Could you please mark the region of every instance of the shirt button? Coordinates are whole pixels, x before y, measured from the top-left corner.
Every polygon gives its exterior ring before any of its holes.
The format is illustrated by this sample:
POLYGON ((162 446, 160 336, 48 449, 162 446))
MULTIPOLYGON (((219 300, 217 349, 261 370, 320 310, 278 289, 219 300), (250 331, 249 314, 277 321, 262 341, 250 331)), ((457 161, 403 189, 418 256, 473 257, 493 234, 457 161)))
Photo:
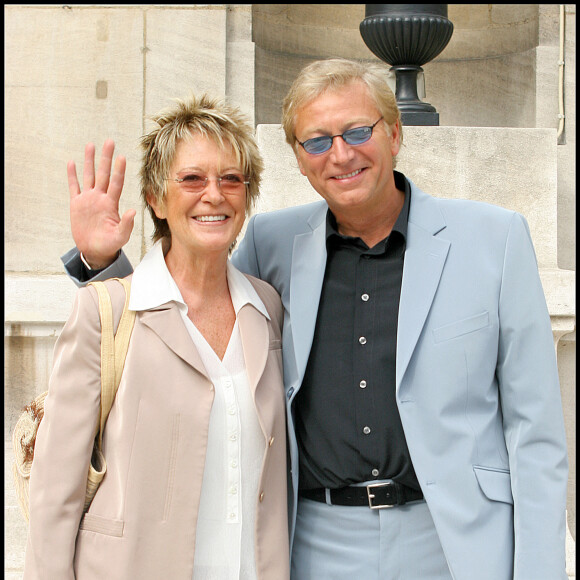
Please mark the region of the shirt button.
POLYGON ((361 299, 365 302, 369 300, 369 295, 365 293, 363 295, 362 293, 361 299))
POLYGON ((367 383, 366 380, 361 380, 359 384, 359 387, 363 389, 367 387, 367 383))
POLYGON ((232 461, 230 465, 231 465, 232 468, 237 468, 237 461, 232 461))
POLYGON ((370 434, 371 430, 368 426, 365 426, 363 429, 363 433, 367 435, 370 434))
POLYGON ((231 407, 228 410, 228 414, 231 415, 235 415, 235 408, 231 407))
POLYGON ((232 441, 236 441, 237 439, 237 434, 233 433, 235 434, 231 434, 229 438, 232 441))
POLYGON ((359 342, 362 346, 363 345, 367 343, 367 339, 363 336, 359 338, 359 342))
POLYGON ((373 469, 372 471, 372 475, 375 477, 377 477, 379 474, 379 470, 377 469, 373 469))

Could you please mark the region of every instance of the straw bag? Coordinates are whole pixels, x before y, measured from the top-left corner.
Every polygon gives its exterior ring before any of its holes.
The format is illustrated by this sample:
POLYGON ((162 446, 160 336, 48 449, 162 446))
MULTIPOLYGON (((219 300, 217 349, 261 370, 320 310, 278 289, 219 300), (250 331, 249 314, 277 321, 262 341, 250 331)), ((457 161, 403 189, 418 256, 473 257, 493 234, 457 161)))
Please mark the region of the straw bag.
MULTIPOLYGON (((106 463, 102 450, 102 437, 104 426, 111 408, 121 377, 136 313, 128 310, 130 291, 130 284, 127 280, 115 278, 125 287, 125 301, 120 321, 115 334, 113 328, 113 316, 111 300, 108 290, 103 282, 91 282, 98 292, 101 327, 101 413, 96 435, 88 474, 84 510, 86 512, 106 472, 106 463)), ((25 519, 29 520, 29 480, 34 454, 34 449, 37 431, 44 414, 44 401, 48 392, 44 392, 25 407, 15 427, 12 438, 14 453, 13 476, 19 504, 25 519)))

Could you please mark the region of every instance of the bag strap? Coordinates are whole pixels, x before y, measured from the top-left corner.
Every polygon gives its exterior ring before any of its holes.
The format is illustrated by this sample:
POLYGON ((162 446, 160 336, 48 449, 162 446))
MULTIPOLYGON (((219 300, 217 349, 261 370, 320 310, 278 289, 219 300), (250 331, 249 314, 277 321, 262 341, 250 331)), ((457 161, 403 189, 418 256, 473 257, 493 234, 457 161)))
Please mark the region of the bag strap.
POLYGON ((104 282, 91 282, 97 291, 99 300, 99 310, 101 322, 101 394, 100 417, 97 446, 101 450, 104 427, 113 403, 120 381, 135 319, 135 311, 128 310, 130 291, 130 284, 126 279, 114 278, 124 286, 125 292, 125 301, 116 334, 113 333, 113 310, 109 292, 104 282))
POLYGON ((115 392, 120 382, 128 349, 130 339, 135 320, 136 312, 128 310, 131 286, 128 280, 120 278, 115 278, 125 287, 125 301, 121 318, 115 336, 115 392))

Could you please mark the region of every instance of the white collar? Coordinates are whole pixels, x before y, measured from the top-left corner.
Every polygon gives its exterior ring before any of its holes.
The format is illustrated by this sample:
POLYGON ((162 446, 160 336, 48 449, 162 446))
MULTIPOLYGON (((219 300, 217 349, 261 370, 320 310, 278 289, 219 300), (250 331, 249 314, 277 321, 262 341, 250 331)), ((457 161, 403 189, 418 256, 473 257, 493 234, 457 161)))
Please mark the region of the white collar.
MULTIPOLYGON (((165 262, 162 244, 162 239, 154 244, 134 270, 131 286, 129 309, 136 311, 149 310, 172 301, 176 303, 182 312, 187 313, 187 308, 180 291, 169 271, 165 262)), ((271 319, 264 305, 250 281, 227 260, 227 279, 233 306, 237 316, 241 308, 249 303, 268 319, 271 319)))

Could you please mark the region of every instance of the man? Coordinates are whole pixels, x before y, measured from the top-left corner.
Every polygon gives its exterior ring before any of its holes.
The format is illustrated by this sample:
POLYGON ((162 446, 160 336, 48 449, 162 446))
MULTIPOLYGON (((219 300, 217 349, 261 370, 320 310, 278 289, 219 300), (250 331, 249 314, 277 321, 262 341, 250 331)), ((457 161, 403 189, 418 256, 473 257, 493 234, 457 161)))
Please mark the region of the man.
MULTIPOLYGON (((434 199, 393 169, 401 140, 400 116, 382 67, 332 59, 313 63, 300 73, 283 104, 283 127, 301 170, 324 200, 320 202, 252 217, 233 262, 242 270, 265 279, 280 292, 285 309, 283 352, 288 414, 292 491, 290 502, 293 579, 372 580, 566 580, 564 543, 567 458, 556 362, 549 319, 527 223, 521 215, 494 206, 467 201, 434 199)), ((117 208, 123 168, 116 167, 108 195, 99 200, 109 209, 91 214, 109 225, 91 226, 88 218, 78 217, 91 203, 79 196, 71 200, 74 239, 88 266, 106 266, 129 237, 131 214, 119 220, 117 208)), ((79 279, 83 270, 76 250, 64 258, 79 279)), ((121 258, 96 277, 128 273, 121 258)))

